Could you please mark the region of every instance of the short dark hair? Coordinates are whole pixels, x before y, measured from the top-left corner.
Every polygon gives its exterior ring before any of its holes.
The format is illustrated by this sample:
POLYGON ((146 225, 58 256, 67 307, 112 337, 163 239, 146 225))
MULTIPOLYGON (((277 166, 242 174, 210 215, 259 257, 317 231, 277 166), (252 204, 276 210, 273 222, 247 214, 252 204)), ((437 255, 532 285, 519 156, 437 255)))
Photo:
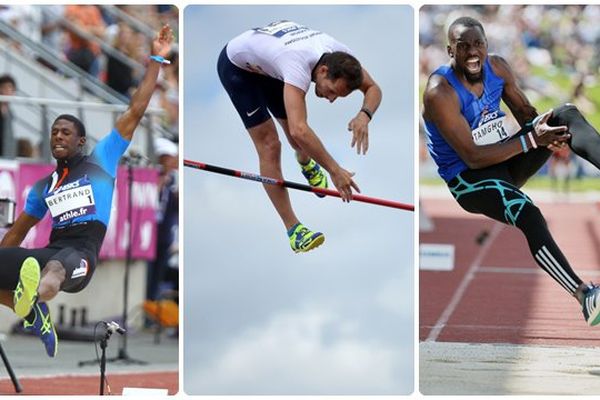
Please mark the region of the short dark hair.
POLYGON ((66 120, 72 122, 75 126, 80 137, 81 136, 86 136, 86 131, 85 127, 81 121, 76 117, 70 114, 61 114, 54 120, 53 125, 59 120, 66 120))
POLYGON ((0 76, 0 85, 4 85, 4 84, 8 83, 12 84, 15 88, 16 90, 16 82, 14 78, 9 74, 5 74, 0 76))
POLYGON ((448 32, 448 40, 451 41, 451 34, 456 26, 463 26, 469 28, 473 28, 478 27, 485 37, 485 31, 482 24, 476 19, 468 16, 464 16, 458 18, 449 25, 448 32))
POLYGON ((353 91, 357 89, 362 85, 363 79, 362 68, 360 62, 353 56, 347 53, 339 51, 323 54, 317 65, 317 67, 324 65, 328 67, 327 79, 336 80, 342 78, 346 83, 349 90, 353 91))

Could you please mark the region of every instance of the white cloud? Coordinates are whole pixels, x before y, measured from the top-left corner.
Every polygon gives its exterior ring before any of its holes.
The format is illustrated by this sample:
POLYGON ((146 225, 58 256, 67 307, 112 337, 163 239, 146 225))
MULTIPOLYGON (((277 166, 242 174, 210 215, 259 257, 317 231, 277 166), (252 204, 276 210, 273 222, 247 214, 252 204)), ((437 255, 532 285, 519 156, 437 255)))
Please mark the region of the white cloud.
POLYGON ((340 320, 330 311, 318 307, 295 312, 283 313, 275 316, 263 326, 252 328, 240 334, 231 347, 212 365, 206 365, 193 371, 195 392, 205 394, 347 394, 351 393, 386 394, 399 394, 398 376, 394 376, 398 362, 403 355, 374 343, 365 342, 355 335, 356 322, 340 320), (337 327, 336 339, 330 343, 325 339, 332 324, 337 327), (296 392, 290 392, 290 387, 297 387, 296 392))

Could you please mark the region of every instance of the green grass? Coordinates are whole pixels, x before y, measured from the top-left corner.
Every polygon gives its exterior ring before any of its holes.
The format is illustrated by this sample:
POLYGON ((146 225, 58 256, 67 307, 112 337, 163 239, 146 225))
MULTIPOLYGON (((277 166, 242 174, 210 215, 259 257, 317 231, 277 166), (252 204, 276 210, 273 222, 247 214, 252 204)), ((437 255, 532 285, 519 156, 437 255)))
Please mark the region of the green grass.
MULTIPOLYGON (((600 178, 591 178, 588 177, 580 179, 575 179, 571 181, 570 190, 574 192, 600 191, 600 178)), ((537 177, 532 177, 528 182, 524 187, 525 190, 529 189, 544 190, 552 190, 552 184, 550 178, 546 176, 541 176, 537 177)), ((421 178, 419 181, 420 185, 429 186, 445 186, 445 184, 441 178, 421 178)))

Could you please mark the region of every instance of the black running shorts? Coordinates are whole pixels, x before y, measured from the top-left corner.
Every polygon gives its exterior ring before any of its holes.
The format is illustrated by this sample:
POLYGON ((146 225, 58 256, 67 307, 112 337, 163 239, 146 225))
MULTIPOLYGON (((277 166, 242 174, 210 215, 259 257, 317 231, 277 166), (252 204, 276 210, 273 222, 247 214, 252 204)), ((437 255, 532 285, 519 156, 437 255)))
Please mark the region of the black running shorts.
POLYGON ((228 58, 225 47, 220 54, 217 65, 218 75, 233 104, 247 129, 254 127, 266 121, 271 118, 269 111, 276 119, 287 119, 283 97, 283 93, 284 83, 280 80, 256 73, 252 73, 242 69, 233 64, 228 58))
POLYGON ((84 289, 89 282, 94 272, 97 260, 95 255, 90 252, 70 247, 50 247, 35 249, 29 249, 18 247, 12 247, 8 248, 0 248, 0 258, 1 262, 0 271, 0 289, 9 290, 14 290, 18 282, 20 269, 25 259, 29 257, 34 257, 39 263, 42 273, 47 263, 54 260, 60 262, 66 271, 66 276, 64 281, 61 285, 61 290, 65 292, 75 293, 84 289))

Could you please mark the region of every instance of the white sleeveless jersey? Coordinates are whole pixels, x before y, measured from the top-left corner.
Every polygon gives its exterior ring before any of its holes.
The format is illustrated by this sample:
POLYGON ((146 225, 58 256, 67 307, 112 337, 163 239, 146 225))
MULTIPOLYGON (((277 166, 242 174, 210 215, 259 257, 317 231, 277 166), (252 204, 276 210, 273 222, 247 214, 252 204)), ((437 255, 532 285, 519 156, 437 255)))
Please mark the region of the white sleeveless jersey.
POLYGON ((266 75, 297 87, 306 93, 310 87, 312 70, 323 54, 339 51, 351 54, 350 50, 344 45, 325 33, 311 29, 290 21, 279 21, 262 28, 256 28, 245 32, 231 40, 227 46, 227 56, 234 65, 245 70, 266 75))

